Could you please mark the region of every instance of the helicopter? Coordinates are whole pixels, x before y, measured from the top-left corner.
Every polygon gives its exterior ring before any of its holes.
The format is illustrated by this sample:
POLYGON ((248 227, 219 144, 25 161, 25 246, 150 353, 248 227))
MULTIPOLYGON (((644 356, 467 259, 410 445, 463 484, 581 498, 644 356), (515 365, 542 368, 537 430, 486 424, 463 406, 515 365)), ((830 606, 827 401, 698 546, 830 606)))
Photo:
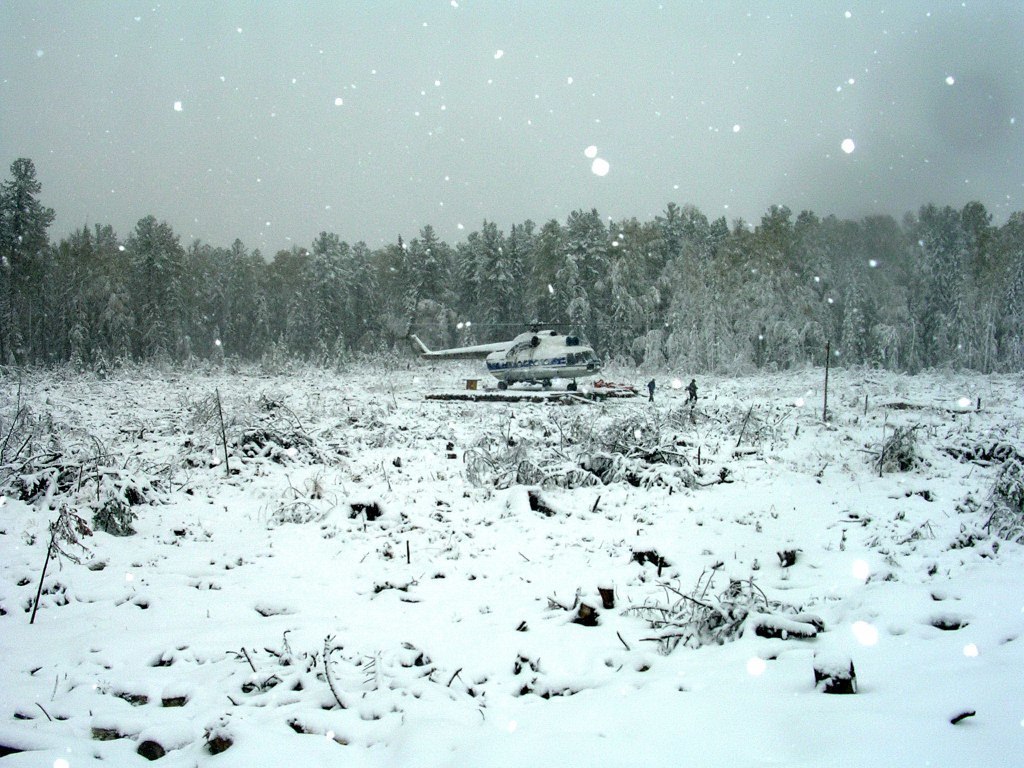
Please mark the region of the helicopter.
POLYGON ((601 363, 590 346, 583 342, 578 336, 559 334, 552 330, 544 330, 534 327, 508 341, 431 351, 415 334, 410 334, 410 338, 418 348, 421 357, 425 359, 447 359, 484 358, 488 373, 498 380, 498 389, 505 390, 513 383, 534 383, 549 388, 555 378, 572 379, 567 388, 571 391, 577 390, 577 379, 596 375, 601 370, 601 363))

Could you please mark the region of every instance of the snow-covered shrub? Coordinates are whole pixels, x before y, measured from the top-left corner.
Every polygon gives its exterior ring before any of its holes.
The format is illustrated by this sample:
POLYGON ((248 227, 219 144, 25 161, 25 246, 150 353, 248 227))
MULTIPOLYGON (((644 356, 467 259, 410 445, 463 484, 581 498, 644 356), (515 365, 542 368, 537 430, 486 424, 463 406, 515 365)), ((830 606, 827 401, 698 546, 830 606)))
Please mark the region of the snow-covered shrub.
POLYGON ((128 536, 136 533, 132 525, 138 516, 122 498, 111 498, 94 512, 92 520, 94 529, 116 536, 128 536))
POLYGON ((695 485, 695 480, 667 425, 660 415, 630 413, 602 424, 575 414, 565 418, 553 418, 550 426, 544 428, 540 437, 510 437, 500 432, 485 433, 466 453, 467 475, 474 484, 506 488, 516 484, 575 488, 602 484, 627 483, 636 487, 668 487, 677 490, 695 485))
POLYGON ((119 469, 104 468, 97 471, 97 498, 89 504, 93 509, 93 525, 95 529, 117 536, 128 536, 136 533, 132 525, 139 517, 133 508, 151 502, 156 494, 153 482, 143 473, 133 473, 119 469))
POLYGON ((1002 469, 996 479, 990 496, 985 507, 990 513, 986 526, 991 533, 1008 540, 1024 543, 1024 461, 1015 457, 1005 462, 1002 469))
POLYGON ((906 472, 918 466, 921 461, 918 448, 917 439, 918 425, 910 427, 896 427, 883 443, 880 459, 882 472, 906 472))
POLYGON ((714 571, 706 576, 702 574, 692 591, 686 594, 676 584, 660 583, 666 595, 664 601, 651 601, 627 609, 626 613, 644 618, 657 633, 644 640, 658 643, 659 652, 667 655, 680 645, 691 648, 724 643, 738 637, 748 628, 763 636, 814 637, 822 626, 818 618, 798 613, 795 608, 769 599, 752 580, 732 580, 725 589, 717 593, 712 591, 714 576, 714 571))

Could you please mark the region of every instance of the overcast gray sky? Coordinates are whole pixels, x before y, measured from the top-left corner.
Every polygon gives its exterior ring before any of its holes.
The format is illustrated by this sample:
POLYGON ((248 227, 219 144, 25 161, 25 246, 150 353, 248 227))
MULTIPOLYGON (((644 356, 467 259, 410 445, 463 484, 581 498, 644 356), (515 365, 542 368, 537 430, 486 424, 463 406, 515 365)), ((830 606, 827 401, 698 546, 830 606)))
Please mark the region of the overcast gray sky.
POLYGON ((3 0, 0 4, 0 160, 4 179, 17 156, 34 159, 46 203, 58 212, 51 235, 59 237, 84 224, 111 223, 123 238, 145 214, 168 221, 183 240, 228 245, 236 238, 271 255, 280 248, 308 244, 323 229, 372 246, 414 236, 427 223, 452 244, 490 219, 504 229, 530 217, 539 223, 595 206, 604 216, 652 218, 670 202, 695 204, 709 216, 756 221, 772 203, 844 217, 913 211, 925 202, 954 205, 980 199, 1000 222, 1024 204, 1024 2, 890 0, 886 2, 595 2, 443 0, 398 2, 40 2, 3 0))

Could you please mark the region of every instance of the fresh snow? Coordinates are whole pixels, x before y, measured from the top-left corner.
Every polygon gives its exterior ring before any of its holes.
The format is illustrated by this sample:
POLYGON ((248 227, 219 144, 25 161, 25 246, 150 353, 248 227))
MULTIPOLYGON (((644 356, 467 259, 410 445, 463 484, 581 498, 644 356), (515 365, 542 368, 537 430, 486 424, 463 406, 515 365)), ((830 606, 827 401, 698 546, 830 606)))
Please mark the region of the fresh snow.
MULTIPOLYGON (((0 746, 21 751, 0 759, 1 766, 143 765, 140 744, 158 742, 165 766, 623 766, 1018 765, 1024 750, 1024 553, 1019 545, 988 536, 982 511, 999 466, 959 460, 946 449, 996 441, 1022 448, 1022 378, 943 373, 910 377, 874 371, 831 371, 828 422, 823 422, 820 369, 735 379, 699 378, 700 400, 691 424, 684 391, 659 385, 654 405, 642 398, 573 405, 426 401, 424 395, 477 375, 471 365, 422 365, 409 370, 180 371, 122 370, 105 377, 36 374, 0 380, 0 440, 21 404, 56 437, 31 446, 38 454, 57 449, 84 468, 71 485, 27 503, 9 491, 0 508, 0 746), (664 485, 477 486, 481 440, 552 460, 574 461, 572 437, 624 423, 640 424, 637 445, 672 445, 682 457, 664 485), (64 502, 90 522, 100 468, 115 470, 148 494, 129 537, 84 537, 81 562, 51 560, 35 625, 28 621, 53 519, 64 502), (680 643, 665 656, 645 607, 679 605, 681 593, 711 602, 733 582, 766 599, 723 644, 680 643), (914 427, 921 463, 910 471, 878 473, 878 444, 900 426, 914 427), (857 695, 828 695, 815 688, 814 664, 848 667, 856 666, 857 695), (249 443, 249 457, 238 439, 255 429, 292 438, 291 443, 249 443), (225 474, 215 393, 232 447, 225 474), (573 622, 582 603, 597 611, 596 627, 573 622), (604 609, 598 587, 614 590, 615 608, 604 609), (678 481, 699 469, 691 488, 678 481)), ((615 370, 621 380, 650 378, 615 370)))

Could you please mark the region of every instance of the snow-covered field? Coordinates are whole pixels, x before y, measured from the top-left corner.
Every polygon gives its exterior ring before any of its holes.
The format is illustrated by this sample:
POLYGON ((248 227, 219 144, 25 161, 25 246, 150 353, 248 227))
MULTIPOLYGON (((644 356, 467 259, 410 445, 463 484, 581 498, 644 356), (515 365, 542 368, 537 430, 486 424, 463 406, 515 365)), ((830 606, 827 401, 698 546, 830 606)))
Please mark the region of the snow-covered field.
POLYGON ((168 766, 741 766, 1020 765, 1024 757, 1024 549, 985 531, 991 490, 1006 457, 1024 453, 1022 377, 937 374, 909 377, 870 371, 831 371, 829 422, 822 422, 822 370, 701 381, 694 416, 662 375, 655 405, 642 398, 573 405, 425 401, 427 391, 457 388, 471 367, 415 367, 406 371, 300 371, 272 376, 223 371, 117 373, 108 378, 31 375, 0 380, 0 441, 9 436, 0 523, 0 734, 4 766, 143 765, 143 751, 168 766), (132 536, 94 532, 49 564, 34 625, 29 622, 53 522, 62 509, 93 524, 93 512, 119 499, 137 515, 132 536), (909 469, 879 468, 879 446, 899 427, 910 428, 919 462, 909 469), (825 694, 814 670, 845 672, 853 662, 857 694, 825 694), (216 395, 219 391, 229 452, 226 472, 216 395), (35 476, 14 473, 31 454, 35 476))

